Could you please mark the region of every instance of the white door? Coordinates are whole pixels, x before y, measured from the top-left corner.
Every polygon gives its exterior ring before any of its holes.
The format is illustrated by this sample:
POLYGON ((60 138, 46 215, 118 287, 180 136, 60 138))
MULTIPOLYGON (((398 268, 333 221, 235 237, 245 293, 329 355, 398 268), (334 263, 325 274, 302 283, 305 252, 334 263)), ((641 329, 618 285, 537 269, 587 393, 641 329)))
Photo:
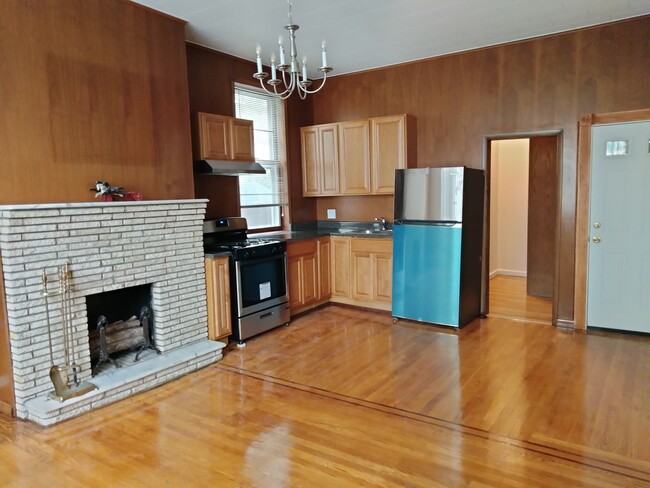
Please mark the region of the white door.
POLYGON ((590 226, 588 262, 587 321, 588 326, 650 333, 650 134, 650 121, 592 126, 591 167, 590 226))

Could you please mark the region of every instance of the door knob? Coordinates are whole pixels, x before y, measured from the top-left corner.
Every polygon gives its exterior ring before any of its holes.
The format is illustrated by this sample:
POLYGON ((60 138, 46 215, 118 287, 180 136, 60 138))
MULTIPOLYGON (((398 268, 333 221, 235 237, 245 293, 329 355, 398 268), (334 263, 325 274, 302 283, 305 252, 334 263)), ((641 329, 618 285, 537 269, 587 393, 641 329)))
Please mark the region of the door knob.
POLYGON ((601 238, 597 236, 594 236, 592 239, 593 242, 597 244, 601 242, 601 238))

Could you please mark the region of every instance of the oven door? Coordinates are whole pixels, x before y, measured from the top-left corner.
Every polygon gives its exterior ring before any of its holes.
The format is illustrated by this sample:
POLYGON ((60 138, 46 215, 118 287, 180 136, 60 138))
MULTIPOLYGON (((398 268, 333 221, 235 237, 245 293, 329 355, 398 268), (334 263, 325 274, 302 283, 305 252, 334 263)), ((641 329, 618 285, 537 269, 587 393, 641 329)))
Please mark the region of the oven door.
POLYGON ((235 261, 237 302, 237 308, 238 316, 241 317, 284 303, 288 301, 287 290, 286 253, 259 259, 247 259, 235 261))

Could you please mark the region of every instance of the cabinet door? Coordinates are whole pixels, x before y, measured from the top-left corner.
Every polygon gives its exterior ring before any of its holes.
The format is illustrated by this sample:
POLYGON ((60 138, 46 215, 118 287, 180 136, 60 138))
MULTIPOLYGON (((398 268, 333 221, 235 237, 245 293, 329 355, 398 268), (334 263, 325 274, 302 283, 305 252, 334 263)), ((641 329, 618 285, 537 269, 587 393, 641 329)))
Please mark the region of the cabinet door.
POLYGON ((308 305, 313 303, 317 300, 318 284, 317 280, 318 276, 317 257, 316 253, 301 256, 302 286, 303 290, 302 297, 302 305, 308 305))
POLYGON ((406 148, 406 115, 371 118, 372 150, 371 192, 377 194, 394 194, 394 177, 395 169, 401 169, 406 168, 407 159, 406 148))
POLYGON ((302 271, 301 266, 301 256, 287 256, 287 263, 288 281, 289 289, 289 305, 291 309, 296 309, 301 307, 303 303, 302 271))
POLYGON ((320 195, 320 176, 321 170, 319 144, 319 131, 318 127, 302 127, 301 132, 302 174, 303 192, 303 196, 316 196, 320 195))
POLYGON ((320 195, 335 195, 339 194, 339 176, 338 137, 338 124, 319 125, 318 132, 319 151, 320 173, 320 195))
POLYGON ((339 124, 339 162, 341 194, 348 195, 370 194, 370 165, 369 122, 366 120, 359 121, 345 122, 339 124))
POLYGON ((253 120, 234 119, 230 119, 230 126, 231 148, 230 159, 237 161, 255 161, 255 155, 253 141, 253 120))
POLYGON ((376 301, 390 303, 392 298, 392 254, 384 253, 378 253, 373 256, 373 271, 374 275, 373 280, 373 300, 376 301))
POLYGON ((204 113, 198 113, 199 147, 199 159, 210 159, 225 160, 230 159, 231 146, 229 123, 230 117, 204 113))
POLYGON ((333 296, 350 297, 350 237, 331 237, 331 284, 333 296))
POLYGON ((229 258, 224 257, 222 258, 209 258, 205 260, 206 272, 206 285, 208 317, 208 337, 212 340, 217 340, 232 334, 231 313, 230 284, 229 265, 229 258))
POLYGON ((352 278, 351 276, 352 288, 351 295, 353 299, 369 301, 373 299, 373 261, 371 253, 365 252, 352 251, 352 278))
POLYGON ((319 272, 318 283, 319 284, 317 298, 319 300, 331 297, 331 277, 330 254, 331 245, 330 242, 330 238, 326 237, 318 240, 318 268, 319 272))

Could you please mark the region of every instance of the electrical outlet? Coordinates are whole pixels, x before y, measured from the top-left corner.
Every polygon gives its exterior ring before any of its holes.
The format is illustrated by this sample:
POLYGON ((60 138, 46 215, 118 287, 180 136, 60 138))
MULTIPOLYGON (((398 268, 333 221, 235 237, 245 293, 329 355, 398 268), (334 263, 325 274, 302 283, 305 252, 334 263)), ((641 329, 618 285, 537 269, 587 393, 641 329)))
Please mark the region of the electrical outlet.
POLYGON ((327 209, 327 218, 330 219, 336 219, 336 209, 327 209))

